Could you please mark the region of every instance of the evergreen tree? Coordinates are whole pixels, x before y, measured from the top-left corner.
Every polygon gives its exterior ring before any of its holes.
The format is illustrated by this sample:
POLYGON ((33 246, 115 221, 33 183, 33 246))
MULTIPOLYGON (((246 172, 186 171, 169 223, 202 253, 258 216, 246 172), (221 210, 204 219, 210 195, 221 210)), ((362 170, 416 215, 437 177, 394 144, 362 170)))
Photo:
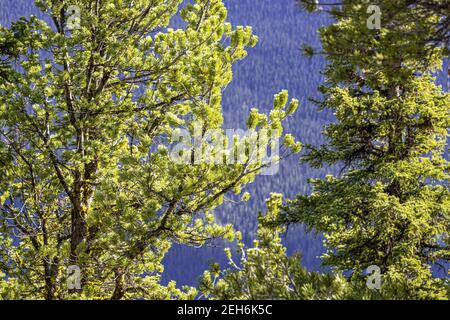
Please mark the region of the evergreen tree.
POLYGON ((306 299, 343 298, 346 294, 349 286, 344 278, 310 272, 301 266, 299 254, 288 258, 286 254, 286 249, 281 242, 281 235, 284 231, 282 227, 272 227, 274 221, 278 218, 282 200, 281 194, 272 194, 267 202, 268 214, 259 217, 259 227, 257 233, 258 239, 254 241, 254 247, 246 248, 242 241, 238 241, 238 252, 242 257, 237 263, 233 260, 231 248, 226 249, 226 253, 230 262, 230 268, 221 271, 219 266, 215 263, 209 271, 205 271, 200 281, 200 290, 209 299, 241 300, 268 299, 306 299))
POLYGON ((341 175, 311 181, 314 190, 311 195, 300 195, 287 206, 280 220, 284 223, 303 223, 311 230, 324 233, 327 251, 323 258, 324 263, 342 271, 350 272, 355 277, 362 276, 365 269, 372 265, 379 266, 385 283, 405 283, 410 298, 446 298, 447 294, 444 280, 433 278, 430 265, 447 264, 450 259, 449 235, 450 227, 449 162, 444 158, 449 120, 450 97, 436 84, 431 76, 432 72, 440 68, 445 50, 430 41, 441 18, 436 14, 422 15, 417 7, 403 7, 403 11, 397 9, 398 1, 385 0, 378 2, 383 18, 380 30, 368 28, 368 1, 345 1, 331 11, 337 22, 320 30, 323 52, 329 63, 325 71, 326 81, 321 90, 325 97, 319 107, 331 109, 338 121, 326 126, 324 132, 328 142, 320 147, 310 146, 302 159, 315 167, 331 164, 342 165, 341 175))
MULTIPOLYGON (((380 0, 375 2, 367 0, 349 0, 335 1, 307 0, 296 0, 300 7, 310 12, 319 11, 325 11, 344 18, 352 12, 344 9, 353 7, 367 8, 367 12, 375 12, 369 7, 378 6, 381 10, 381 15, 384 23, 397 23, 401 21, 411 23, 419 20, 423 21, 430 17, 435 17, 427 22, 432 22, 434 29, 432 33, 425 33, 420 36, 424 36, 430 44, 445 47, 447 55, 449 54, 450 40, 450 3, 446 0, 400 0, 396 1, 384 0, 380 0)), ((403 36, 408 36, 407 30, 404 30, 403 36)), ((416 32, 421 31, 417 29, 416 32)))
MULTIPOLYGON (((0 52, 9 66, 8 77, 1 77, 0 88, 0 296, 4 298, 38 298, 51 299, 192 298, 196 294, 194 289, 179 290, 172 281, 166 287, 160 284, 163 258, 173 242, 198 246, 215 237, 233 238, 232 226, 216 223, 212 210, 223 202, 225 193, 240 193, 241 186, 250 183, 267 162, 244 153, 240 163, 227 163, 233 153, 224 152, 222 162, 178 163, 166 147, 179 128, 192 133, 201 125, 200 132, 204 139, 209 129, 222 129, 221 92, 231 80, 233 63, 245 57, 248 49, 258 42, 250 27, 233 27, 226 21, 227 13, 222 0, 198 0, 178 10, 182 0, 102 0, 37 0, 36 5, 51 18, 53 26, 35 17, 22 18, 0 31, 0 44, 11 43, 12 52, 0 52), (179 13, 184 27, 175 30, 169 27, 170 20, 179 13), (68 280, 73 284, 79 274, 68 274, 79 267, 80 287, 66 285, 68 280)), ((276 96, 270 119, 253 109, 248 125, 259 132, 261 149, 275 142, 282 130, 281 121, 297 107, 297 101, 288 102, 287 91, 276 96), (262 138, 269 128, 278 132, 262 138)), ((290 135, 284 139, 293 152, 300 147, 290 135)), ((235 148, 251 143, 253 138, 247 137, 237 142, 235 148)), ((188 149, 187 159, 194 157, 188 149)))
POLYGON ((287 255, 286 250, 281 241, 281 237, 286 229, 275 225, 279 217, 282 201, 281 195, 273 193, 267 203, 268 213, 259 217, 258 239, 254 241, 254 247, 248 248, 239 240, 237 249, 241 257, 240 262, 234 262, 230 247, 226 251, 229 261, 228 269, 221 270, 219 265, 213 264, 210 270, 204 272, 200 280, 200 289, 203 295, 210 299, 236 300, 275 299, 290 300, 302 300, 385 299, 406 299, 410 298, 407 286, 401 282, 385 283, 382 291, 367 286, 366 282, 362 281, 356 277, 349 280, 341 274, 311 272, 301 266, 301 254, 287 255))

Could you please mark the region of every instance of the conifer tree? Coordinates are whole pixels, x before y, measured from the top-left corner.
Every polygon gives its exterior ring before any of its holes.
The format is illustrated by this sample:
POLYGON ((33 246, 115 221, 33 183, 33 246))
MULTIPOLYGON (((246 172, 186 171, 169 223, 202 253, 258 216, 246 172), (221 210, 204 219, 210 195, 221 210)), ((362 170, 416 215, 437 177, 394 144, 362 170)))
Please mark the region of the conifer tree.
POLYGON ((252 247, 247 247, 239 240, 237 244, 237 251, 241 258, 236 261, 231 249, 227 247, 226 252, 229 262, 228 268, 223 269, 217 264, 213 264, 209 270, 204 272, 200 280, 200 290, 205 297, 210 299, 237 300, 273 299, 280 300, 365 300, 376 299, 411 299, 407 286, 402 281, 386 283, 382 291, 367 285, 372 280, 362 281, 356 277, 349 280, 341 273, 328 272, 324 273, 309 271, 301 265, 301 254, 297 253, 290 256, 286 254, 286 249, 282 243, 282 237, 286 229, 277 225, 282 205, 282 198, 280 194, 272 194, 267 201, 267 214, 259 216, 257 237, 252 247))
POLYGON ((286 249, 281 242, 281 237, 285 230, 281 227, 273 226, 278 217, 282 203, 282 198, 280 194, 272 194, 267 201, 268 212, 265 216, 260 215, 257 234, 258 238, 254 242, 253 247, 247 248, 238 236, 237 250, 241 257, 239 261, 234 261, 232 250, 227 247, 226 252, 229 262, 229 268, 221 270, 219 264, 213 264, 210 270, 204 272, 200 280, 200 290, 204 296, 210 299, 235 300, 278 299, 292 300, 297 299, 344 299, 351 294, 351 287, 344 277, 309 272, 301 265, 301 257, 298 253, 290 257, 286 253, 286 249))
MULTIPOLYGON (((0 53, 6 72, 0 79, 0 297, 28 299, 101 299, 144 298, 148 299, 193 298, 197 292, 191 288, 181 290, 172 282, 165 286, 160 284, 164 256, 173 242, 198 246, 215 237, 233 238, 232 226, 216 223, 212 210, 223 202, 225 193, 239 193, 242 186, 253 181, 256 174, 269 163, 245 153, 239 163, 226 161, 235 154, 223 151, 222 162, 176 162, 168 148, 179 128, 191 133, 200 125, 203 139, 209 129, 222 129, 221 99, 223 90, 232 79, 232 64, 248 55, 246 49, 257 43, 250 27, 233 27, 226 21, 227 11, 221 0, 198 0, 179 8, 183 0, 36 0, 36 4, 49 19, 48 23, 33 16, 20 18, 9 27, 0 29, 0 47, 9 49, 0 53), (169 28, 173 17, 179 14, 182 20, 180 29, 169 28)), ((297 107, 297 101, 288 102, 287 91, 276 96, 270 119, 253 109, 248 126, 260 133, 274 129, 277 133, 260 140, 260 148, 273 143, 282 132, 281 121, 297 107)), ((299 146, 289 135, 286 140, 294 152, 299 146)), ((251 143, 250 138, 244 138, 234 146, 251 143)))
POLYGON ((355 277, 362 277, 365 269, 374 264, 380 268, 385 284, 400 282, 407 286, 409 298, 448 298, 444 280, 433 277, 430 266, 447 265, 450 259, 449 235, 450 223, 449 163, 444 156, 449 125, 450 98, 435 82, 432 72, 441 68, 444 48, 430 41, 441 18, 438 14, 424 15, 414 6, 397 10, 398 1, 385 0, 377 2, 382 14, 380 30, 368 28, 368 1, 345 1, 331 11, 336 21, 332 25, 321 28, 320 35, 324 54, 330 63, 325 70, 326 82, 321 88, 324 98, 319 104, 321 109, 330 109, 338 121, 326 126, 323 133, 328 141, 320 147, 310 146, 302 159, 316 168, 331 163, 343 168, 338 176, 328 176, 324 179, 312 180, 313 192, 309 195, 300 195, 287 206, 280 220, 287 224, 302 222, 311 230, 323 233, 328 250, 322 261, 338 270, 350 272, 355 277))

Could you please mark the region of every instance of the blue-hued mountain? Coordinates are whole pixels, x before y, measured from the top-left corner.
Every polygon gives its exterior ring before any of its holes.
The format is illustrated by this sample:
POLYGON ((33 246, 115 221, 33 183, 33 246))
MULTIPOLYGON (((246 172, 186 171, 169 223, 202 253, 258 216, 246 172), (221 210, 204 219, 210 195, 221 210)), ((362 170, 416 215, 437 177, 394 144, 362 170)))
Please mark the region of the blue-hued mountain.
MULTIPOLYGON (((317 87, 324 80, 321 74, 326 62, 320 57, 309 59, 301 55, 299 48, 301 43, 307 43, 318 47, 317 28, 330 22, 325 14, 309 14, 301 11, 297 6, 295 0, 224 0, 228 9, 228 18, 233 25, 251 25, 260 40, 258 45, 249 51, 249 56, 234 66, 233 73, 233 81, 223 94, 223 106, 225 122, 224 126, 231 129, 244 128, 251 107, 258 107, 262 110, 269 111, 273 100, 273 95, 283 89, 289 90, 291 96, 303 101, 296 114, 287 124, 287 130, 293 134, 304 143, 318 143, 322 141, 321 132, 324 124, 333 121, 332 115, 324 111, 319 112, 306 98, 319 97, 317 87)), ((226 203, 217 210, 218 219, 233 223, 237 229, 242 231, 247 242, 253 240, 258 211, 265 211, 265 200, 271 192, 281 192, 289 199, 298 193, 306 193, 310 191, 306 179, 325 175, 330 169, 314 170, 305 165, 300 165, 296 156, 282 162, 278 173, 271 176, 261 176, 247 189, 252 195, 251 201, 238 204, 226 203)), ((225 263, 223 250, 224 244, 219 242, 215 245, 202 248, 192 248, 176 245, 172 248, 165 260, 164 281, 175 280, 180 284, 196 285, 197 278, 208 266, 211 260, 225 263)), ((310 269, 320 269, 320 261, 317 257, 323 251, 321 238, 306 234, 299 227, 288 230, 285 242, 290 252, 299 251, 303 253, 303 263, 310 269)), ((19 17, 38 13, 33 6, 34 0, 0 0, 0 23, 6 25, 19 17)))

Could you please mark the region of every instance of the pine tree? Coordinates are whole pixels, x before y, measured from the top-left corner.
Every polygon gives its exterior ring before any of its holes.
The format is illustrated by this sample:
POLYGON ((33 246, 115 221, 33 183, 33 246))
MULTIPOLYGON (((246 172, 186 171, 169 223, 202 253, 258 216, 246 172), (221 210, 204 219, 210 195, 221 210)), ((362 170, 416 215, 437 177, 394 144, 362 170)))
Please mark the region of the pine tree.
MULTIPOLYGON (((83 0, 37 0, 36 4, 53 24, 31 17, 19 19, 8 28, 0 28, 0 44, 12 43, 14 51, 0 53, 10 67, 7 76, 0 79, 0 295, 4 298, 37 298, 50 299, 193 298, 197 292, 192 288, 181 290, 172 282, 165 286, 160 284, 164 256, 173 242, 197 246, 217 237, 232 239, 234 234, 231 226, 216 222, 212 210, 223 202, 225 193, 240 193, 241 187, 250 182, 268 163, 245 152, 241 163, 227 163, 232 154, 224 152, 220 163, 203 162, 175 162, 167 146, 181 128, 191 134, 200 126, 202 138, 212 129, 222 129, 221 99, 223 90, 232 79, 232 64, 247 55, 247 49, 258 42, 250 27, 233 27, 226 21, 227 11, 221 0, 198 0, 179 9, 182 0, 105 0, 101 1, 83 0), (181 29, 170 28, 170 23, 175 15, 183 20, 181 29), (80 286, 67 286, 67 280, 75 281, 79 276, 80 286), (79 267, 80 274, 68 274, 79 267)), ((281 122, 298 105, 294 99, 288 106, 287 92, 281 92, 276 98, 270 119, 254 110, 248 125, 259 133, 259 147, 273 144, 282 131, 281 122), (263 135, 271 129, 277 130, 273 135, 263 135)), ((248 146, 252 138, 246 137, 235 144, 248 146)), ((288 149, 298 149, 299 145, 288 138, 288 149)))
POLYGON ((350 272, 355 277, 362 277, 365 269, 372 265, 378 266, 381 270, 386 288, 391 283, 405 283, 410 298, 447 298, 444 280, 433 278, 430 265, 448 264, 450 258, 449 235, 450 227, 449 164, 444 155, 449 124, 450 98, 434 81, 431 73, 440 68, 445 50, 430 41, 441 18, 436 14, 422 15, 420 10, 413 6, 397 10, 398 1, 378 1, 383 16, 380 30, 368 28, 367 1, 347 1, 331 10, 336 22, 320 30, 323 52, 329 63, 325 71, 326 81, 321 90, 325 97, 319 108, 332 110, 338 122, 326 126, 323 133, 329 141, 320 147, 310 146, 302 159, 315 167, 331 164, 342 166, 341 174, 311 181, 314 191, 309 195, 300 195, 287 206, 280 220, 284 223, 303 223, 311 230, 324 233, 327 251, 322 260, 337 270, 350 272))
POLYGON ((401 282, 392 282, 381 291, 368 287, 366 283, 357 278, 348 280, 342 273, 322 273, 309 271, 301 265, 301 256, 298 252, 289 257, 282 242, 282 236, 285 231, 284 227, 277 226, 283 199, 280 194, 272 194, 267 201, 268 214, 260 215, 257 235, 258 239, 254 241, 253 247, 248 248, 239 240, 237 244, 237 250, 241 257, 239 261, 235 261, 231 249, 227 247, 226 252, 229 262, 229 267, 221 271, 219 264, 213 264, 209 270, 204 272, 200 280, 200 290, 207 299, 235 300, 264 300, 268 299, 285 300, 333 300, 406 299, 410 298, 407 286, 401 282))

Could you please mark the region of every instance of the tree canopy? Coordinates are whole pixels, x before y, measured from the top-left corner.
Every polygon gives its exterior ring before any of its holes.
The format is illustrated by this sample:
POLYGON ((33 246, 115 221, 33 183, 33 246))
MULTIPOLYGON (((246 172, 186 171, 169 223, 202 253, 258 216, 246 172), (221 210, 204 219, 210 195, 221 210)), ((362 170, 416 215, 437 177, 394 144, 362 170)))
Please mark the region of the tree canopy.
POLYGON ((360 274, 371 265, 379 266, 386 281, 402 281, 408 283, 410 296, 418 298, 445 298, 447 293, 443 281, 432 276, 431 266, 444 265, 448 263, 450 257, 448 232, 450 227, 449 213, 448 162, 444 155, 449 124, 450 96, 435 84, 432 73, 441 67, 446 51, 442 46, 436 46, 429 41, 436 31, 436 24, 441 18, 437 15, 420 15, 420 8, 403 6, 403 11, 397 11, 397 1, 382 1, 379 5, 384 17, 380 30, 368 28, 365 1, 348 1, 332 12, 336 19, 335 23, 320 30, 323 52, 329 63, 325 71, 326 81, 321 90, 325 98, 319 102, 320 108, 331 109, 338 121, 326 126, 323 132, 329 141, 319 147, 307 146, 308 151, 301 159, 317 168, 326 164, 338 164, 342 166, 341 174, 311 181, 314 190, 311 195, 300 195, 287 206, 281 220, 285 223, 303 222, 309 229, 324 233, 328 250, 323 257, 324 263, 342 271, 360 274))
MULTIPOLYGON (((232 226, 216 223, 212 210, 223 202, 225 195, 230 192, 240 193, 240 188, 251 181, 268 164, 259 158, 255 161, 246 151, 241 162, 231 164, 225 160, 235 154, 223 152, 223 162, 179 163, 172 158, 169 147, 180 128, 191 133, 200 126, 203 133, 210 129, 222 129, 221 92, 232 79, 232 64, 247 55, 247 48, 254 46, 257 40, 250 27, 233 27, 227 21, 227 11, 221 0, 198 0, 181 8, 181 0, 108 0, 100 2, 91 0, 61 1, 39 0, 35 4, 51 19, 52 25, 33 16, 21 19, 0 30, 0 47, 9 49, 0 53, 8 65, 0 83, 0 264, 2 297, 60 299, 87 298, 193 298, 195 289, 179 290, 172 281, 167 287, 160 284, 163 258, 173 242, 197 246, 217 237, 233 238, 232 226), (68 266, 78 266, 81 271, 81 289, 67 289, 68 266), (183 28, 170 29, 170 21, 176 14, 183 18, 183 28), (77 11, 69 10, 69 5, 76 6, 77 11)), ((278 133, 259 141, 260 147, 274 143, 282 131, 281 122, 298 105, 294 99, 288 106, 287 91, 276 96, 274 109, 269 118, 253 110, 248 124, 257 132, 274 130, 278 133)), ((288 137, 287 141, 292 149, 298 149, 298 144, 288 137)), ((249 145, 248 137, 238 143, 249 145)))

